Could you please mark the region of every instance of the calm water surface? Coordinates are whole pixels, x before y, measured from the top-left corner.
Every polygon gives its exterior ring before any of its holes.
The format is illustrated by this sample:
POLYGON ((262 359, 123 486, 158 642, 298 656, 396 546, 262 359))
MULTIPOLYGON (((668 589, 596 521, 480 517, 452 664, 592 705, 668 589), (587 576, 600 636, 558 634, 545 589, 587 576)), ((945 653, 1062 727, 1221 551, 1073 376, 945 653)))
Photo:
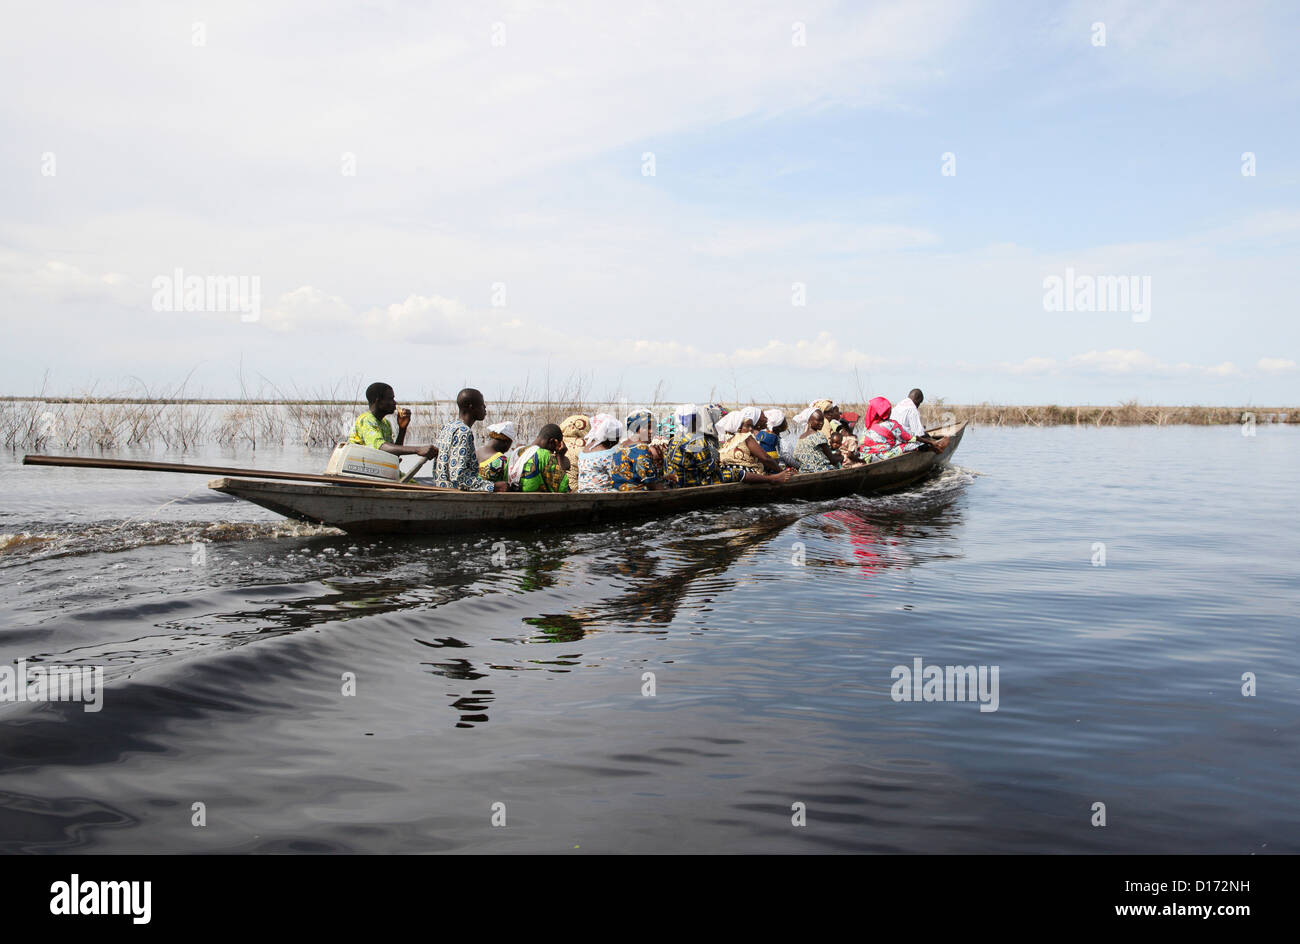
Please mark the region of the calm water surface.
MULTIPOLYGON (((1300 547, 1294 512, 1300 468, 1300 430, 1262 426, 1253 438, 1231 428, 972 429, 943 477, 904 495, 705 513, 593 530, 435 539, 365 539, 288 521, 205 489, 206 477, 25 467, 0 457, 0 662, 104 665, 108 684, 100 713, 65 704, 0 704, 0 848, 13 852, 977 852, 1300 852, 1300 659, 1296 642, 1300 547), (981 713, 976 702, 894 702, 891 671, 919 656, 926 664, 999 666, 999 710, 981 713), (194 803, 206 805, 206 827, 191 826, 194 803), (1106 804, 1106 828, 1091 826, 1096 802, 1106 804), (791 825, 794 803, 806 805, 807 826, 791 825), (1257 695, 1242 695, 1245 672, 1255 673, 1257 695), (504 804, 506 827, 491 825, 495 803, 504 804), (355 673, 355 696, 342 695, 344 673, 355 673)), ((324 460, 302 449, 235 455, 212 449, 188 460, 318 471, 324 460)))

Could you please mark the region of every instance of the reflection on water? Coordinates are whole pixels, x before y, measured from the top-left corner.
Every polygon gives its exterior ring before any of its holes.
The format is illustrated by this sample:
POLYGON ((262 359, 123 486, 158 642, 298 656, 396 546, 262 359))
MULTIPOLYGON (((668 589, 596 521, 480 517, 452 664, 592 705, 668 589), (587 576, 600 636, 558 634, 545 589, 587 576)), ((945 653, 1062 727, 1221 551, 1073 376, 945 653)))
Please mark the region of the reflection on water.
MULTIPOLYGON (((1300 441, 1289 429, 1219 447, 1261 450, 1240 468, 1236 489, 1257 502, 1184 511, 1184 501, 1222 487, 1196 459, 1216 430, 976 430, 963 442, 960 467, 917 489, 886 497, 703 512, 616 527, 477 538, 362 539, 290 522, 167 476, 76 470, 74 481, 0 465, 0 484, 13 499, 0 514, 0 593, 3 659, 105 665, 109 687, 98 715, 73 704, 0 705, 1 848, 11 851, 615 851, 1299 851, 1297 658, 1285 615, 1294 609, 1297 538, 1270 510, 1288 502, 1300 441), (1003 690, 996 714, 958 703, 896 703, 889 697, 892 667, 919 657, 932 664, 1000 665, 1003 690), (1103 832, 1090 827, 1088 810, 1099 797, 1125 814, 1103 832), (510 807, 510 829, 492 829, 486 807, 497 800, 510 807), (1245 670, 1270 681, 1253 700, 1237 691, 1245 670), (203 831, 189 826, 189 808, 200 799, 213 811, 203 831), (790 827, 792 802, 808 805, 808 827, 790 827), (1090 472, 1064 493, 1060 483, 1083 462, 1090 472), (1107 544, 1107 567, 1091 566, 1094 543, 1107 544)), ((287 453, 264 464, 311 468, 314 457, 287 453)))

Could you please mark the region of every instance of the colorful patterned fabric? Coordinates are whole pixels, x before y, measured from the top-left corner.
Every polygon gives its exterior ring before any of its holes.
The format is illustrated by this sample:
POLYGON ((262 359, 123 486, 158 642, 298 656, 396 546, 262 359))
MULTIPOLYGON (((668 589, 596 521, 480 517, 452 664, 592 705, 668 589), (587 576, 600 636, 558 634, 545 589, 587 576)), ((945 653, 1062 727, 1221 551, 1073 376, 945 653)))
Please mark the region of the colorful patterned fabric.
POLYGON ((542 447, 532 446, 522 454, 517 466, 512 466, 511 479, 513 484, 517 468, 518 478, 517 482, 522 492, 539 492, 566 493, 570 491, 570 474, 561 468, 558 455, 542 447))
POLYGON ((754 432, 754 436, 763 450, 773 459, 779 459, 780 436, 766 429, 754 432))
POLYGON ((801 472, 807 473, 829 471, 835 467, 818 446, 828 446, 828 439, 819 431, 810 434, 800 439, 795 448, 794 457, 799 464, 801 472))
POLYGON ((364 445, 374 449, 380 449, 383 444, 387 443, 391 444, 395 441, 391 426, 387 418, 377 419, 370 411, 358 416, 354 424, 354 430, 349 440, 353 444, 364 445))
POLYGON ((919 444, 896 420, 884 419, 877 422, 864 432, 861 443, 862 457, 868 461, 880 461, 898 456, 918 448, 919 444))
POLYGON ((696 433, 673 440, 669 444, 665 463, 667 474, 677 476, 677 487, 694 487, 711 485, 721 481, 717 451, 703 434, 696 433))
POLYGON ((722 484, 732 484, 742 481, 748 471, 752 471, 745 467, 734 465, 721 465, 719 468, 719 479, 722 484))
POLYGON ((508 465, 505 454, 499 453, 488 459, 480 460, 478 465, 479 475, 488 482, 507 482, 508 465))
POLYGON ((738 432, 722 445, 719 451, 720 459, 720 465, 724 468, 730 466, 736 466, 753 469, 760 472, 764 471, 762 463, 753 455, 748 446, 748 442, 752 438, 752 434, 748 432, 738 432))
POLYGON ((614 457, 611 463, 610 477, 614 488, 620 491, 642 491, 659 478, 659 472, 650 454, 648 445, 643 443, 636 443, 613 450, 614 457))
POLYGON ((494 484, 480 477, 471 429, 458 420, 443 425, 439 431, 436 444, 439 450, 435 463, 433 482, 435 486, 470 491, 492 491, 494 484))
POLYGON ((579 482, 578 491, 583 493, 609 491, 615 490, 611 475, 612 462, 619 449, 615 448, 592 452, 585 452, 578 456, 579 482))
POLYGON ((861 444, 863 457, 870 461, 876 461, 897 456, 917 448, 919 444, 914 439, 898 422, 892 419, 881 419, 864 432, 861 444))

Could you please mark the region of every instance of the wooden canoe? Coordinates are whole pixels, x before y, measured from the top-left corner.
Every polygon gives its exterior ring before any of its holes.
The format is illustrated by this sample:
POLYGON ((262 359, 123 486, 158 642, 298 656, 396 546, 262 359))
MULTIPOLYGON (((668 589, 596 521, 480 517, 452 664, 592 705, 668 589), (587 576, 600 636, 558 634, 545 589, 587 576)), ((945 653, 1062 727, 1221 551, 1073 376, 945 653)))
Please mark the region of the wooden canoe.
POLYGON ((796 499, 820 500, 854 494, 872 494, 897 490, 935 475, 949 462, 965 431, 965 422, 929 431, 931 435, 951 437, 944 454, 922 449, 853 469, 796 475, 785 484, 748 485, 741 483, 656 491, 553 494, 465 492, 437 489, 392 488, 222 477, 209 481, 209 487, 295 519, 336 527, 348 532, 422 533, 427 534, 596 524, 627 517, 659 517, 680 512, 733 505, 752 505, 796 499))

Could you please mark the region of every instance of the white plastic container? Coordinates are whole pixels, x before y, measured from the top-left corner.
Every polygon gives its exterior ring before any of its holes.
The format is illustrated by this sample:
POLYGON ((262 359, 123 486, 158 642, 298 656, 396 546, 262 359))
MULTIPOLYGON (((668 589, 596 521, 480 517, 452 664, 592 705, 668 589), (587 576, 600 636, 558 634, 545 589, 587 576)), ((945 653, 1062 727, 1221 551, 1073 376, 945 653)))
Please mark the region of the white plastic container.
POLYGON ((398 481, 400 477, 400 457, 383 451, 351 443, 341 443, 334 449, 324 474, 384 480, 398 481))

